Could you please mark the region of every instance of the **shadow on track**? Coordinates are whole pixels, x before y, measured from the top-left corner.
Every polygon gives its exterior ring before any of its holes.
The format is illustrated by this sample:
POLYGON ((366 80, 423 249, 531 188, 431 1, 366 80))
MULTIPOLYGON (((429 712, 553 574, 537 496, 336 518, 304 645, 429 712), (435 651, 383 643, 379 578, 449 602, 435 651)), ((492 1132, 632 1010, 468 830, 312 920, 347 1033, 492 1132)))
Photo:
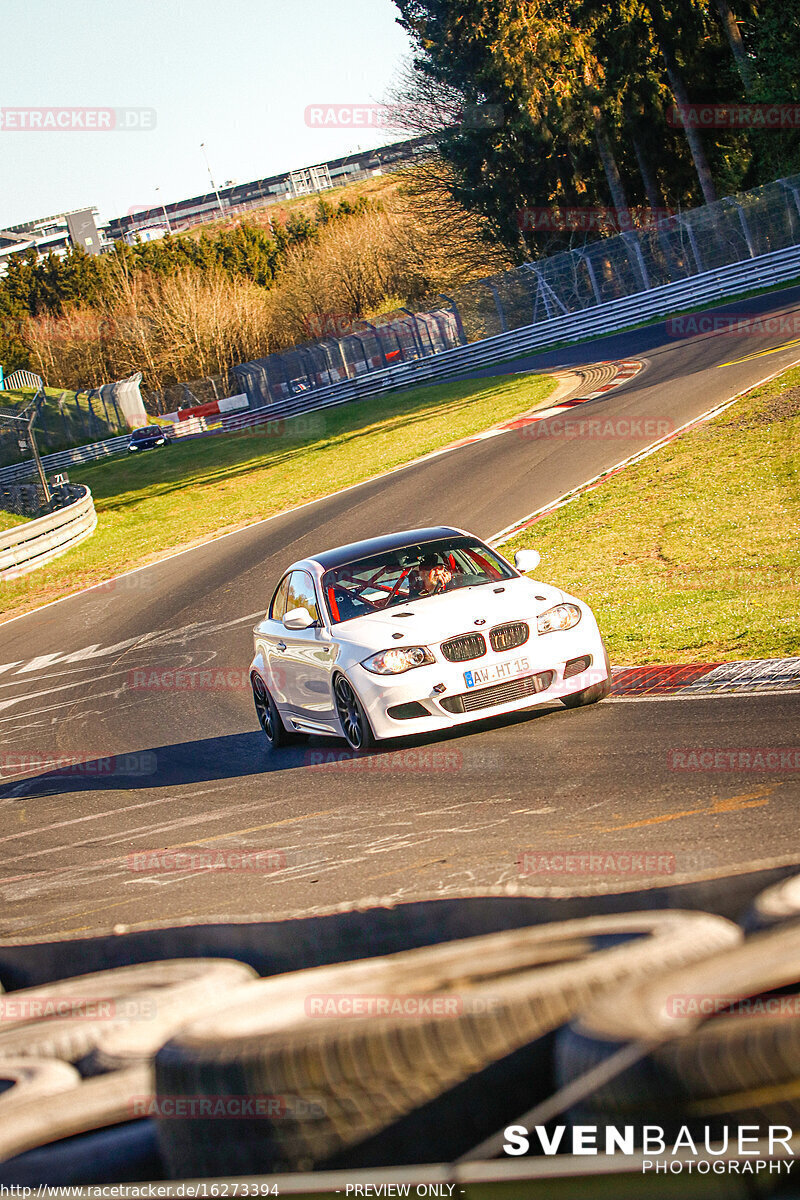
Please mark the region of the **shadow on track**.
MULTIPOLYGON (((260 730, 208 738, 62 764, 55 769, 0 783, 0 800, 27 800, 54 795, 118 791, 140 791, 153 788, 180 787, 305 768, 320 777, 355 760, 378 760, 400 754, 447 755, 449 743, 509 726, 528 723, 563 710, 560 704, 521 713, 512 713, 457 728, 383 742, 377 747, 357 753, 350 751, 341 739, 312 737, 272 754, 260 730)), ((383 766, 382 774, 391 775, 391 765, 375 763, 383 766)))

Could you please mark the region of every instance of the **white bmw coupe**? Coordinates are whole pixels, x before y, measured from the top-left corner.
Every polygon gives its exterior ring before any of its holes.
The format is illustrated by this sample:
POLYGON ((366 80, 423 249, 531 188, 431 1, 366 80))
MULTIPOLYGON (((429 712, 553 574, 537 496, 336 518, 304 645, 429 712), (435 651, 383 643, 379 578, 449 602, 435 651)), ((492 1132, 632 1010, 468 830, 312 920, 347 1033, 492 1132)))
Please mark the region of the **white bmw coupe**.
POLYGON ((254 629, 255 653, 250 672, 257 716, 270 745, 276 749, 301 734, 343 736, 353 750, 366 748, 377 740, 449 728, 487 717, 549 704, 558 699, 569 707, 594 703, 608 694, 611 684, 609 662, 595 618, 587 604, 551 586, 523 576, 540 562, 538 551, 518 551, 514 566, 472 534, 450 526, 400 532, 330 550, 291 564, 278 584, 264 619, 254 629))

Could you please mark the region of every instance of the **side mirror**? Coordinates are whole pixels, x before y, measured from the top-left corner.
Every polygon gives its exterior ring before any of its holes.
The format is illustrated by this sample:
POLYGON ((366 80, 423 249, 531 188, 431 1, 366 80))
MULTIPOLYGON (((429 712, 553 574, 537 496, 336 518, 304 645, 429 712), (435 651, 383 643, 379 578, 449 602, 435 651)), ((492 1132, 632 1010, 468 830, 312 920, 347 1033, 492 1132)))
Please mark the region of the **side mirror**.
POLYGON ((283 625, 290 630, 304 630, 316 624, 315 620, 305 607, 300 607, 286 612, 283 618, 283 625))
POLYGON ((524 573, 534 570, 540 563, 541 557, 538 551, 531 549, 524 549, 516 552, 514 558, 514 565, 519 572, 524 573))

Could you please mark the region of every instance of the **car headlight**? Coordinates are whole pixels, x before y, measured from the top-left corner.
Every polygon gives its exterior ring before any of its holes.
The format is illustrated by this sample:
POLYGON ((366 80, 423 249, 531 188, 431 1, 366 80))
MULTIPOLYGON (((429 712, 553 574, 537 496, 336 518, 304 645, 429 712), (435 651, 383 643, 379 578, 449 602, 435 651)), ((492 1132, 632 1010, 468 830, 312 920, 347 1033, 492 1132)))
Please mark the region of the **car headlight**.
POLYGON ((556 606, 539 615, 537 619, 537 627, 539 635, 559 630, 566 630, 576 625, 581 619, 581 610, 574 604, 564 603, 556 606))
POLYGON ((156 442, 157 445, 161 445, 164 444, 165 439, 163 437, 159 437, 156 442))
POLYGON ((426 647, 417 646, 415 647, 394 647, 377 653, 364 660, 361 665, 371 672, 383 675, 395 675, 423 665, 435 663, 435 659, 431 653, 426 647))

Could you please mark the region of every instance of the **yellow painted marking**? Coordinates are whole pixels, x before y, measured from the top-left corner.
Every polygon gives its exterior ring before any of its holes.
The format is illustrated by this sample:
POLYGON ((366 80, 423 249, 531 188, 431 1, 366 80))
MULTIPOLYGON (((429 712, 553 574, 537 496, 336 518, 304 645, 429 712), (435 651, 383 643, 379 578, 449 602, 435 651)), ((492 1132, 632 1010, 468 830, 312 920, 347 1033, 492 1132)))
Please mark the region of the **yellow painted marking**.
POLYGON ((739 364, 776 353, 789 347, 800 344, 800 337, 773 348, 751 353, 738 359, 723 363, 718 364, 718 368, 739 364))
POLYGON ((592 831, 596 833, 607 833, 656 825, 694 815, 709 816, 751 808, 764 806, 769 803, 769 797, 776 785, 764 785, 755 791, 723 799, 712 798, 711 806, 664 814, 630 823, 605 827, 592 831))

